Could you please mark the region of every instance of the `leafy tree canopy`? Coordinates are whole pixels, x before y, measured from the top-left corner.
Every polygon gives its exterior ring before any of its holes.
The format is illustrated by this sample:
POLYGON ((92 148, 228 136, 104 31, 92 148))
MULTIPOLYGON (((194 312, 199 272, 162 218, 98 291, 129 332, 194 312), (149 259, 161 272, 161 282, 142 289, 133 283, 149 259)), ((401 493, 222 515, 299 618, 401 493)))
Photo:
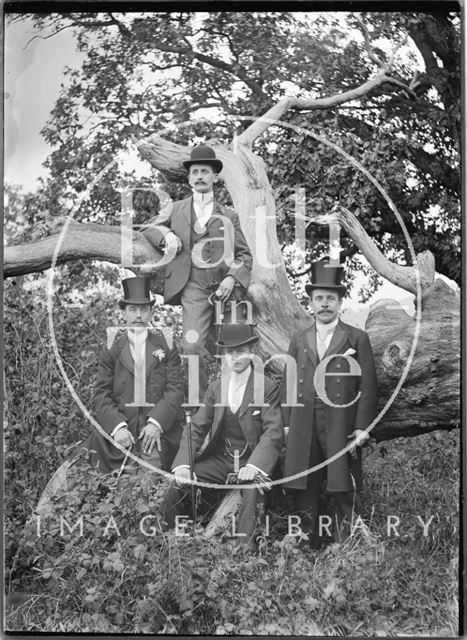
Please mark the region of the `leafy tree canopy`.
MULTIPOLYGON (((227 144, 250 124, 243 116, 259 117, 288 94, 309 99, 331 96, 363 84, 388 62, 393 83, 385 83, 361 98, 332 108, 288 112, 281 122, 267 129, 255 143, 255 150, 266 160, 270 182, 276 193, 279 240, 287 247, 294 239, 293 213, 297 188, 304 188, 307 210, 324 213, 343 205, 359 216, 364 227, 386 254, 402 262, 411 260, 404 234, 385 200, 366 179, 338 153, 307 135, 309 130, 339 145, 365 166, 382 185, 400 211, 417 253, 427 249, 434 254, 438 271, 459 282, 460 277, 459 162, 460 122, 460 18, 456 12, 387 13, 213 12, 132 13, 80 13, 33 15, 38 37, 51 37, 61 29, 73 29, 84 60, 81 69, 66 69, 62 90, 42 133, 53 149, 45 164, 51 172, 38 197, 41 206, 27 208, 30 222, 45 209, 57 215, 85 189, 92 178, 130 146, 131 134, 141 138, 159 131, 175 142, 190 144, 215 139, 227 144)), ((78 220, 119 223, 120 189, 136 180, 115 162, 80 207, 78 220)), ((174 174, 137 182, 141 186, 161 182, 173 198, 187 192, 184 176, 174 174)), ((323 253, 328 231, 307 227, 308 252, 314 257, 323 253)), ((153 197, 139 193, 135 207, 145 219, 158 207, 153 197)), ((344 255, 355 265, 356 247, 345 237, 342 242, 344 255)))

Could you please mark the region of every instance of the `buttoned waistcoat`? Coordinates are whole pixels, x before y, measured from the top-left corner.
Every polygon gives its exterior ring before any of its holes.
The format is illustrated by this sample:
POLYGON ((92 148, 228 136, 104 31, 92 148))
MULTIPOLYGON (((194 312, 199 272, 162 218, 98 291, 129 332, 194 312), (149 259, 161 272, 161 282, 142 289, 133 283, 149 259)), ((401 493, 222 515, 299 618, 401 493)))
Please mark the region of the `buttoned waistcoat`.
MULTIPOLYGON (((205 261, 211 265, 211 279, 218 282, 228 275, 232 275, 246 290, 249 284, 253 259, 241 228, 238 216, 235 212, 214 201, 212 214, 207 223, 207 234, 210 242, 205 242, 202 256, 205 261), (226 221, 233 231, 232 245, 229 250, 229 242, 224 243, 225 234, 229 234, 229 228, 225 229, 226 221)), ((149 221, 147 226, 141 229, 144 236, 156 247, 160 247, 166 228, 170 228, 179 238, 182 244, 182 250, 165 267, 164 298, 165 302, 171 304, 180 304, 180 294, 190 278, 192 264, 191 237, 192 228, 191 221, 193 199, 191 195, 189 198, 171 203, 155 218, 149 221)))
MULTIPOLYGON (((262 392, 255 395, 255 382, 253 373, 250 374, 238 415, 240 426, 252 452, 247 461, 268 474, 272 473, 282 447, 284 437, 280 401, 279 386, 269 378, 257 372, 258 389, 264 388, 264 400, 262 392)), ((203 400, 204 404, 192 418, 192 435, 193 455, 194 459, 210 430, 212 438, 197 459, 206 459, 218 452, 221 444, 223 418, 226 408, 226 381, 219 378, 210 383, 203 400)), ((185 428, 178 452, 171 468, 189 464, 188 432, 185 428)))

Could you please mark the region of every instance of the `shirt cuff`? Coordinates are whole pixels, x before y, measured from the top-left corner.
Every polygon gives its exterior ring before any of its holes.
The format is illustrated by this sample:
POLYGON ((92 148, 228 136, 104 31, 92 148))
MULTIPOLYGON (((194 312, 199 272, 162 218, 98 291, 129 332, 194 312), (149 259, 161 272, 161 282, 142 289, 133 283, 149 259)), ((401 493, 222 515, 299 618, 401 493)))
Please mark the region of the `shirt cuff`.
POLYGON ((158 421, 151 417, 149 417, 148 416, 147 421, 152 423, 159 427, 163 433, 163 429, 162 427, 158 421))
POLYGON ((189 465, 187 465, 181 464, 183 465, 178 465, 178 466, 172 469, 172 473, 175 473, 176 470, 183 468, 188 468, 188 469, 190 468, 189 465))
POLYGON ((265 476, 268 476, 268 474, 263 471, 255 465, 251 464, 252 463, 247 463, 246 467, 247 466, 253 467, 255 469, 260 473, 265 476))
POLYGON ((110 432, 111 437, 114 437, 115 433, 121 428, 123 427, 127 427, 127 423, 126 422, 122 422, 118 424, 117 424, 115 428, 113 429, 111 433, 110 432))

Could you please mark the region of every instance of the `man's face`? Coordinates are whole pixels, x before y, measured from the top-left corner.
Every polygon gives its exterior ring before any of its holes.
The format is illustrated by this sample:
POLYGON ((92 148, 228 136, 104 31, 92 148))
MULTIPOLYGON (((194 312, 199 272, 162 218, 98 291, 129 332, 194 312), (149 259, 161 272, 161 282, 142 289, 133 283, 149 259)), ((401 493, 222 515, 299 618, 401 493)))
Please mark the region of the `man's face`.
POLYGON ((225 354, 227 363, 232 372, 238 374, 244 371, 249 365, 251 361, 251 345, 244 345, 232 348, 225 348, 225 354))
POLYGON ((150 321, 151 315, 151 306, 148 304, 126 304, 123 310, 123 314, 127 327, 146 327, 150 321))
POLYGON ((332 322, 337 318, 341 305, 341 300, 338 293, 329 289, 316 289, 312 291, 311 302, 312 308, 314 312, 316 320, 321 323, 327 324, 332 322))
POLYGON ((194 164, 190 166, 188 177, 188 181, 193 190, 199 193, 209 193, 218 179, 218 175, 214 173, 213 169, 210 165, 202 164, 194 164))

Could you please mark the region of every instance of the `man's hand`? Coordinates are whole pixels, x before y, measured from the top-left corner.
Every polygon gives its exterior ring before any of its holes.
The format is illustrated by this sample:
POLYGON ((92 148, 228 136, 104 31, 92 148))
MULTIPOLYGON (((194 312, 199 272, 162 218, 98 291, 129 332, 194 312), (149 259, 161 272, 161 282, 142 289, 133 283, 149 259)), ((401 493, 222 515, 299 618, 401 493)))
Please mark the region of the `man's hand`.
POLYGON ((135 442, 133 437, 131 433, 127 427, 120 427, 117 431, 113 437, 116 442, 122 446, 126 448, 130 448, 135 442))
MULTIPOLYGON (((180 467, 182 468, 177 468, 174 472, 175 479, 177 484, 181 487, 188 486, 191 482, 190 469, 186 467, 180 467)), ((193 472, 193 480, 197 479, 195 474, 193 472)))
POLYGON ((370 437, 364 430, 356 429, 348 438, 349 440, 353 439, 351 445, 350 452, 354 451, 357 446, 362 446, 370 437))
POLYGON ((241 468, 238 472, 238 480, 244 482, 249 482, 253 481, 258 473, 259 473, 257 469, 247 464, 246 466, 241 468))
POLYGON ((176 255, 181 251, 182 247, 182 243, 179 237, 173 232, 169 231, 164 237, 165 247, 165 253, 172 252, 176 255))
POLYGON ((216 297, 220 300, 225 301, 228 299, 232 292, 235 284, 235 279, 232 275, 228 275, 220 282, 219 286, 215 292, 216 297))
POLYGON ((141 445, 142 451, 150 455, 156 443, 157 448, 160 453, 161 449, 161 437, 162 431, 161 427, 151 422, 148 422, 141 432, 139 439, 143 438, 141 445))

